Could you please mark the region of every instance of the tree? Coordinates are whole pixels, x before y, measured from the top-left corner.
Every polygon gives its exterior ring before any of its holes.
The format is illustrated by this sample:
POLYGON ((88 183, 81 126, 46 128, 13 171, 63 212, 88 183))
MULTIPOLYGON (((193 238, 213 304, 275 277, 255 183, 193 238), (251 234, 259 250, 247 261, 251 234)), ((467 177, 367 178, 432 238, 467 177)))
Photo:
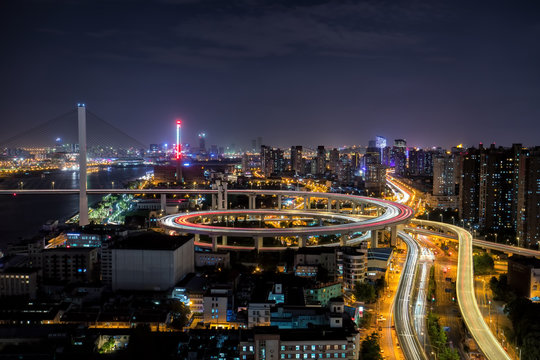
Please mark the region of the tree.
POLYGON ((183 302, 176 300, 172 300, 169 305, 169 310, 171 313, 172 318, 171 325, 174 329, 181 330, 187 325, 189 318, 190 310, 183 302))
POLYGON ((99 350, 100 355, 101 354, 105 354, 108 353, 113 350, 113 349, 115 345, 115 341, 113 337, 110 337, 101 347, 99 350))
POLYGON ((357 282, 355 288, 355 295, 358 300, 363 302, 370 303, 374 302, 376 299, 376 292, 374 286, 368 283, 365 283, 357 282))
POLYGON ((448 347, 444 347, 442 351, 439 355, 439 359, 442 360, 459 360, 460 358, 459 354, 458 354, 457 350, 453 349, 451 349, 448 347))
POLYGON ((383 358, 381 354, 381 350, 379 342, 379 335, 375 332, 374 332, 362 341, 359 359, 364 360, 382 360, 383 358))
POLYGON ((492 273, 494 268, 494 262, 492 257, 487 253, 484 253, 480 255, 475 255, 473 258, 474 269, 474 273, 478 275, 483 275, 492 273))

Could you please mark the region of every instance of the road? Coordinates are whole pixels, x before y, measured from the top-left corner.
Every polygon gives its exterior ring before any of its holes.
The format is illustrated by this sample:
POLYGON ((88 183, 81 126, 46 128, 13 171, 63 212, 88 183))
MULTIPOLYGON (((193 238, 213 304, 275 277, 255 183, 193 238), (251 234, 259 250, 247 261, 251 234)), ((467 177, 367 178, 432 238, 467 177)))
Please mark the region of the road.
POLYGON ((504 312, 504 302, 494 300, 492 292, 489 286, 489 281, 493 275, 475 276, 475 285, 476 297, 481 311, 484 317, 485 322, 489 325, 491 330, 499 340, 504 348, 508 351, 512 358, 517 359, 519 358, 515 349, 515 344, 510 344, 504 329, 511 329, 513 328, 510 320, 504 312))
POLYGON ((459 244, 457 277, 456 284, 457 300, 464 320, 467 327, 483 353, 490 360, 507 360, 511 359, 499 343, 494 335, 490 330, 483 317, 478 306, 475 295, 473 271, 473 259, 472 252, 473 242, 472 235, 464 229, 456 226, 432 221, 414 219, 412 222, 417 225, 421 225, 430 226, 455 233, 458 237, 459 244))
POLYGON ((402 272, 394 306, 396 332, 398 336, 401 347, 406 359, 427 359, 421 344, 418 339, 414 326, 414 320, 411 314, 411 310, 412 306, 411 302, 417 271, 418 261, 420 254, 420 248, 416 241, 409 235, 403 232, 398 232, 398 236, 404 240, 408 248, 406 262, 402 272))
MULTIPOLYGON (((512 254, 530 257, 540 257, 540 251, 532 249, 518 247, 516 246, 497 243, 492 242, 478 239, 473 239, 473 245, 481 248, 499 251, 509 254, 512 254)), ((403 230, 407 231, 411 230, 417 233, 438 237, 442 237, 450 239, 456 241, 458 240, 457 236, 450 234, 433 231, 426 229, 419 229, 407 227, 403 230)))
MULTIPOLYGON (((386 360, 393 360, 404 359, 403 353, 398 346, 398 341, 394 330, 393 323, 394 305, 396 297, 396 291, 398 287, 403 267, 406 257, 405 252, 401 253, 395 250, 392 262, 392 264, 388 270, 387 268, 387 288, 380 302, 379 316, 383 316, 383 319, 377 321, 378 325, 381 329, 381 334, 380 345, 386 360)), ((406 248, 402 245, 397 248, 406 248)))

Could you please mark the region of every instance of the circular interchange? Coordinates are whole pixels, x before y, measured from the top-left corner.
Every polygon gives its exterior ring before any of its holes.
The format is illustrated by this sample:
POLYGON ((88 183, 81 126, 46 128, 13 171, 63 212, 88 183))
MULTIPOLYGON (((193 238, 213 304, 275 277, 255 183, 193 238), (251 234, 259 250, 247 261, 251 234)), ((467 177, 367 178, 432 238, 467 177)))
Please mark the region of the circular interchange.
MULTIPOLYGON (((386 200, 345 194, 323 193, 300 191, 266 190, 227 190, 226 193, 236 195, 254 196, 261 195, 271 195, 302 198, 321 198, 342 203, 350 203, 352 209, 365 205, 374 206, 383 211, 382 215, 366 219, 346 214, 328 211, 306 210, 287 210, 243 209, 221 210, 211 210, 165 216, 159 220, 161 226, 166 229, 181 233, 198 234, 212 237, 223 236, 251 237, 255 238, 262 237, 269 237, 290 236, 303 237, 325 235, 351 235, 374 230, 378 230, 408 222, 414 213, 412 209, 405 205, 386 200), (214 226, 210 224, 200 223, 204 218, 227 217, 258 217, 264 219, 264 215, 273 216, 305 216, 334 219, 346 222, 335 225, 285 228, 263 228, 214 226)), ((226 248, 235 249, 234 245, 226 248)))

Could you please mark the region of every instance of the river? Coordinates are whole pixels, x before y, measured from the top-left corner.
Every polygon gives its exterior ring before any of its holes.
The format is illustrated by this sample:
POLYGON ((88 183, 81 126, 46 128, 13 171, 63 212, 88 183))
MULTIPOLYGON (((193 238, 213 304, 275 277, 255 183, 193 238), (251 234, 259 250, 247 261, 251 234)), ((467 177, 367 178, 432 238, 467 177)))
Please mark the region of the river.
MULTIPOLYGON (((7 243, 16 241, 22 238, 30 237, 37 234, 45 222, 50 219, 57 220, 63 222, 78 212, 78 195, 0 195, 0 249, 4 248, 7 243)), ((54 181, 54 189, 65 189, 78 188, 79 178, 79 171, 55 171, 51 173, 19 175, 8 178, 0 178, 0 189, 18 189, 22 181, 24 189, 51 189, 54 181)), ((144 175, 152 169, 141 165, 140 167, 112 168, 88 174, 88 188, 111 188, 113 181, 116 188, 121 187, 130 180, 134 180, 144 175)), ((101 199, 101 195, 89 196, 89 205, 101 199)))

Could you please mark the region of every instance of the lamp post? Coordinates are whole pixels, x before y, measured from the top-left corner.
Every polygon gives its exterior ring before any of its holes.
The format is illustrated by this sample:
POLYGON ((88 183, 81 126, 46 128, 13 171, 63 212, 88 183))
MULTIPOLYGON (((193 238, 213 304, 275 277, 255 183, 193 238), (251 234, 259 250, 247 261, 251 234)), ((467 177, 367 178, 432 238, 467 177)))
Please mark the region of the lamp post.
POLYGON ((51 185, 51 186, 54 191, 55 182, 53 181, 52 180, 51 185))
POLYGON ((437 349, 437 352, 430 351, 432 352, 430 353, 435 356, 435 360, 437 360, 437 354, 440 350, 439 347, 433 345, 429 345, 432 347, 430 348, 434 348, 437 349))
POLYGON ((444 222, 443 219, 443 215, 441 212, 440 216, 440 220, 441 218, 440 222, 444 222))
POLYGON ((454 216, 450 217, 452 218, 452 224, 455 225, 455 217, 454 216))

